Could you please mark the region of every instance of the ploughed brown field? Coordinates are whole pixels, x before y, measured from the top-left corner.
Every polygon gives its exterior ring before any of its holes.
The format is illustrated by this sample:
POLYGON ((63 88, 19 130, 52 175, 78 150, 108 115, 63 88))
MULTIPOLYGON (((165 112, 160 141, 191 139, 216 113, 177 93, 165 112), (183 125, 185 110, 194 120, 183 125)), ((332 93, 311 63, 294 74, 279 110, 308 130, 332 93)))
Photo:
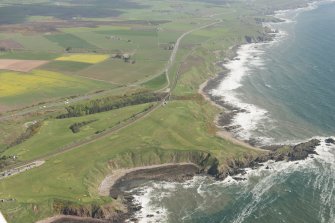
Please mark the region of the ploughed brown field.
POLYGON ((22 72, 29 72, 34 69, 49 62, 50 61, 38 60, 23 60, 5 59, 0 59, 0 70, 8 70, 22 72))
POLYGON ((24 47, 19 43, 15 41, 11 40, 0 40, 0 48, 9 49, 23 49, 24 47))

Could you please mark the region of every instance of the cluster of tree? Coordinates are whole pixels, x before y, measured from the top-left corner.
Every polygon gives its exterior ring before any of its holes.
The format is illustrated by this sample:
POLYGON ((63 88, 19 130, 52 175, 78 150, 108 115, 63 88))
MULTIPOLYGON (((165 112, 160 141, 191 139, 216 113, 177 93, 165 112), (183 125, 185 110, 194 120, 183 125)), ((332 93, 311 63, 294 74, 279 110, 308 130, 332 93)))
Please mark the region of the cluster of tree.
POLYGON ((125 63, 129 63, 134 64, 136 63, 136 60, 131 58, 133 57, 129 54, 118 53, 112 56, 112 57, 116 59, 122 59, 125 63))
POLYGON ((5 156, 0 156, 0 170, 11 164, 15 161, 15 157, 11 156, 7 156, 3 155, 5 156))
POLYGON ((126 95, 120 98, 110 97, 101 98, 93 100, 87 101, 89 102, 77 104, 66 107, 67 113, 61 115, 56 118, 60 119, 74 117, 78 117, 97 113, 104 112, 128 106, 147 103, 151 102, 160 101, 166 96, 166 93, 136 93, 129 96, 126 95))
POLYGON ((166 44, 168 45, 163 49, 168 50, 173 50, 175 46, 175 43, 173 42, 168 43, 170 44, 166 44))
POLYGON ((38 132, 41 127, 43 122, 41 121, 39 121, 29 126, 24 133, 23 133, 16 139, 11 143, 8 145, 6 149, 7 149, 20 144, 22 143, 33 136, 38 132))
POLYGON ((97 119, 93 120, 92 120, 76 123, 73 124, 69 127, 73 133, 77 133, 80 132, 81 127, 85 126, 93 122, 97 121, 97 119))

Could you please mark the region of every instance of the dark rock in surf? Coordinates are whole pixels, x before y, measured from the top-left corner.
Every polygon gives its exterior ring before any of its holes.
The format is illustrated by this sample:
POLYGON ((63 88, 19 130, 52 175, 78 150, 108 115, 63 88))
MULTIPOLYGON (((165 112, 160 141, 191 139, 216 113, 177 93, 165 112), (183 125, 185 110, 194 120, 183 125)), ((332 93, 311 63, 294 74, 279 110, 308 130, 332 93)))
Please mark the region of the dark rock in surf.
POLYGON ((335 140, 331 138, 329 138, 325 140, 325 143, 330 144, 335 144, 335 140))

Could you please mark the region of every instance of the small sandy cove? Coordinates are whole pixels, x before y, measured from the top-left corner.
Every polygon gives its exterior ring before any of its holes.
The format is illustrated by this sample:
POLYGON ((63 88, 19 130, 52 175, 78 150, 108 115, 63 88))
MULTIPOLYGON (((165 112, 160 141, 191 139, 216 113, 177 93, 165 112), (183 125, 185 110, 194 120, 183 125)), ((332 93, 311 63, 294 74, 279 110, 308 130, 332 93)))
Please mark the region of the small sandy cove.
POLYGON ((127 174, 136 171, 141 170, 152 169, 162 167, 166 167, 180 165, 195 165, 192 163, 168 163, 164 164, 154 165, 138 167, 123 169, 117 169, 113 170, 111 174, 106 177, 102 182, 99 187, 99 195, 104 196, 109 196, 110 190, 112 187, 116 182, 127 174))

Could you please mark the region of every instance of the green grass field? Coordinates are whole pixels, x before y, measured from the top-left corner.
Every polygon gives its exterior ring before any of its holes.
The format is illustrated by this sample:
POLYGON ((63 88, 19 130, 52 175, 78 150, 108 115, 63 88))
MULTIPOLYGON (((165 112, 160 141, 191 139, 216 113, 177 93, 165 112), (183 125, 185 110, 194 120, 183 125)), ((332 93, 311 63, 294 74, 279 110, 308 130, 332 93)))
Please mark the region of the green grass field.
POLYGON ((39 133, 30 139, 23 143, 7 150, 3 155, 17 155, 21 161, 31 160, 49 153, 61 148, 66 145, 93 135, 97 132, 105 130, 113 127, 120 122, 130 118, 132 115, 137 113, 148 107, 150 105, 144 104, 143 105, 133 106, 102 113, 75 118, 63 119, 52 119, 44 121, 39 133), (93 120, 97 120, 81 128, 80 133, 73 133, 69 127, 73 124, 93 120))
POLYGON ((67 76, 60 73, 42 70, 36 70, 29 73, 24 73, 4 71, 0 72, 0 103, 6 106, 18 107, 40 102, 44 100, 49 100, 53 98, 57 98, 77 95, 103 89, 110 89, 114 87, 113 85, 102 82, 87 80, 79 77, 67 76))
POLYGON ((9 33, 1 33, 0 35, 0 39, 10 39, 16 41, 21 44, 24 48, 25 50, 41 52, 51 52, 56 51, 58 52, 64 49, 61 46, 56 43, 49 40, 48 40, 47 36, 45 36, 42 34, 36 34, 26 35, 19 33, 13 33, 7 32, 9 33))
POLYGON ((51 60, 55 59, 61 55, 58 53, 45 52, 41 51, 42 52, 36 51, 32 51, 28 52, 22 51, 13 51, 11 52, 6 52, 0 53, 0 58, 3 59, 10 59, 29 60, 51 60))
POLYGON ((110 81, 117 84, 131 84, 140 80, 156 74, 161 73, 164 69, 165 61, 154 61, 154 62, 142 60, 136 60, 136 64, 126 63, 121 60, 114 59, 110 59, 104 62, 90 67, 77 74, 92 78, 103 80, 110 81))
POLYGON ((167 83, 166 74, 164 73, 144 83, 143 85, 148 88, 152 90, 157 90, 161 89, 165 86, 166 86, 167 83))
POLYGON ((88 63, 77 62, 69 61, 53 61, 41 67, 41 69, 43 69, 57 72, 64 73, 74 73, 82 70, 87 68, 92 65, 88 63))
POLYGON ((45 36, 48 40, 53 42, 64 48, 70 47, 75 48, 94 49, 98 48, 97 47, 78 37, 74 36, 70 34, 57 34, 53 35, 47 35, 45 36))

